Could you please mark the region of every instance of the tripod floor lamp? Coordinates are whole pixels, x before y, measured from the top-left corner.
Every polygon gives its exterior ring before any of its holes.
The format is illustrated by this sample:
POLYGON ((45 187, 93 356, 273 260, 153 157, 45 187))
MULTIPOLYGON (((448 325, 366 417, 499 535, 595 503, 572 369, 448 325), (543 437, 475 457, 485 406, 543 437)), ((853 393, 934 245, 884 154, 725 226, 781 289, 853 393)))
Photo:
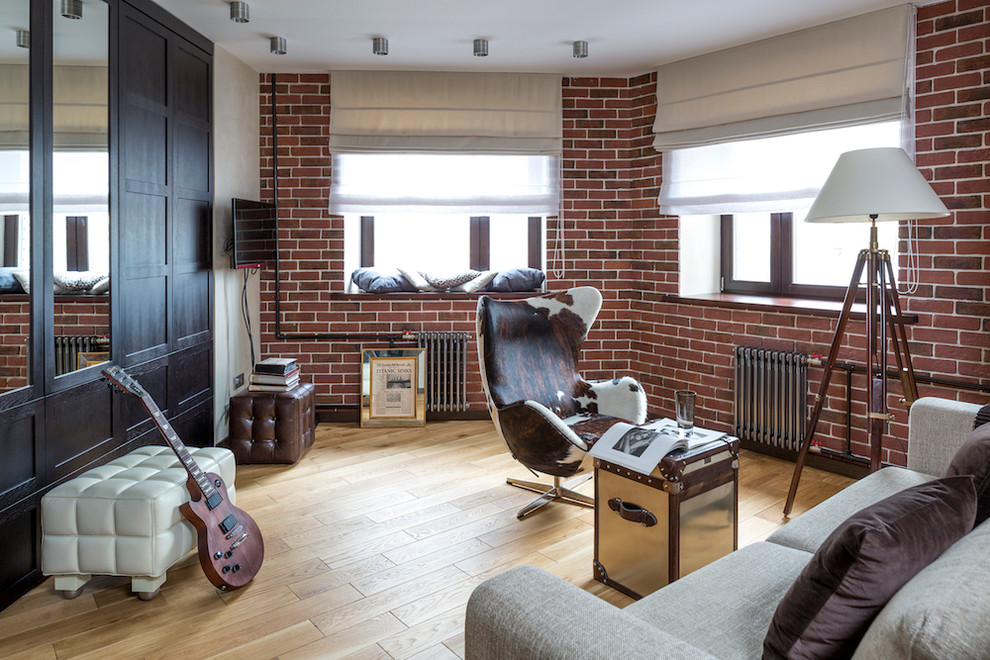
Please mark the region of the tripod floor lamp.
POLYGON ((850 283, 846 293, 824 369, 821 384, 799 452, 784 509, 784 515, 789 515, 793 506, 801 474, 825 400, 838 352, 865 271, 866 328, 867 334, 867 414, 870 448, 870 472, 880 469, 882 438, 886 423, 892 418, 887 411, 887 373, 888 339, 895 359, 906 405, 910 406, 918 396, 893 269, 888 251, 878 247, 876 222, 936 218, 950 214, 905 152, 899 148, 877 148, 847 152, 841 155, 808 213, 805 222, 870 222, 870 246, 859 252, 850 283))

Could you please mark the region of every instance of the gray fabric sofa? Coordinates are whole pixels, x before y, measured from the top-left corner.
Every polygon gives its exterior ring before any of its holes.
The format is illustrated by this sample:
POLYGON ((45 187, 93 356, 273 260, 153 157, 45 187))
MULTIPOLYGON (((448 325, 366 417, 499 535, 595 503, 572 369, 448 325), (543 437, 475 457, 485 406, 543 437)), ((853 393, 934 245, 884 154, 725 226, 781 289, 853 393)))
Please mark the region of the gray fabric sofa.
MULTIPOLYGON (((928 397, 917 400, 910 410, 908 468, 889 467, 867 476, 779 529, 765 541, 746 546, 628 606, 621 610, 565 581, 533 566, 519 566, 479 584, 468 602, 465 629, 467 660, 540 658, 545 659, 698 659, 761 658, 763 641, 778 603, 823 541, 849 515, 903 489, 941 476, 959 445, 972 430, 979 406, 928 397)), ((990 519, 969 533, 901 588, 877 616, 856 651, 854 658, 875 659, 926 658, 944 660, 990 657, 990 519)))

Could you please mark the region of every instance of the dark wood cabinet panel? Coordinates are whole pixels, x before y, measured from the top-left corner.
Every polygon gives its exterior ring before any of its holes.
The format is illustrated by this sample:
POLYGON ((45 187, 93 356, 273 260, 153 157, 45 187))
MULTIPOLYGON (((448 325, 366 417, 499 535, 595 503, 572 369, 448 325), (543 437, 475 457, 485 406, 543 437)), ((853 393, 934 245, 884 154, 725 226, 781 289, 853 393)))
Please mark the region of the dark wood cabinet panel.
POLYGON ((120 299, 119 307, 124 319, 122 336, 116 337, 114 345, 121 347, 124 355, 124 364, 128 366, 151 359, 167 353, 168 337, 168 328, 163 311, 167 305, 166 277, 162 276, 156 277, 129 277, 125 276, 125 281, 120 288, 118 295, 120 299))
POLYGON ((169 43, 168 32, 154 21, 150 21, 142 12, 121 4, 122 14, 120 25, 119 52, 128 56, 120 58, 121 97, 128 102, 143 102, 150 105, 163 107, 168 104, 168 89, 160 83, 167 77, 169 43))
MULTIPOLYGON (((139 383, 150 394, 164 414, 168 416, 170 412, 169 384, 168 379, 169 372, 168 361, 163 358, 128 368, 127 373, 139 383)), ((116 404, 120 409, 120 415, 125 437, 129 440, 143 433, 154 426, 139 399, 121 392, 116 398, 116 404)))
POLYGON ((121 219, 128 218, 127 223, 122 222, 119 228, 121 254, 118 261, 124 266, 125 276, 144 277, 166 274, 165 268, 168 261, 167 253, 168 199, 165 194, 150 194, 126 190, 121 195, 121 219))
POLYGON ((26 497, 38 489, 44 478, 43 469, 43 402, 37 401, 4 412, 0 418, 0 452, 2 452, 2 468, 0 472, 0 521, 4 518, 4 512, 8 512, 26 497))
POLYGON ((180 123, 175 123, 175 130, 176 185, 186 194, 197 192, 208 194, 211 188, 211 177, 209 157, 210 149, 210 132, 201 127, 180 123))
POLYGON ((203 239, 210 236, 212 225, 211 206, 208 200, 188 199, 177 199, 175 206, 172 258, 178 272, 189 272, 193 270, 209 270, 212 252, 209 241, 203 239))
POLYGON ((213 415, 212 396, 210 399, 172 420, 172 425, 180 439, 187 445, 200 447, 213 445, 213 439, 212 423, 213 415))
POLYGON ((211 113, 211 72, 210 63, 204 56, 200 49, 179 43, 176 49, 173 62, 174 74, 175 105, 180 115, 192 118, 208 126, 211 113))
POLYGON ((174 276, 174 331, 180 347, 185 348, 208 340, 212 318, 210 311, 210 292, 206 287, 210 281, 209 271, 195 271, 174 276))
POLYGON ((212 396, 212 372, 210 359, 211 353, 209 344, 204 344, 198 347, 185 350, 174 355, 170 363, 170 368, 173 400, 177 402, 176 412, 180 414, 189 408, 199 404, 205 399, 212 396))
POLYGON ((40 536, 40 516, 37 503, 30 508, 22 511, 7 521, 0 520, 0 545, 3 559, 0 563, 0 609, 4 608, 40 579, 40 546, 37 541, 40 536))
POLYGON ((114 445, 110 388, 103 382, 98 380, 49 396, 46 401, 46 435, 53 440, 46 443, 46 460, 49 481, 54 482, 93 463, 114 449, 114 445))
POLYGON ((161 114, 130 103, 121 103, 121 159, 124 178, 130 181, 152 183, 163 187, 169 183, 168 176, 167 148, 168 132, 167 118, 161 114))

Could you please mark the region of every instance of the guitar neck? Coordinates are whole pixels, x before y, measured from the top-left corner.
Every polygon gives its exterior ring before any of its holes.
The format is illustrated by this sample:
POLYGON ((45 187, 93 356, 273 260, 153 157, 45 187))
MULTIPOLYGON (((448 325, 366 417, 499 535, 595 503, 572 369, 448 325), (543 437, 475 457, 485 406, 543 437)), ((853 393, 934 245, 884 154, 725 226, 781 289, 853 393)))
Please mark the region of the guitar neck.
POLYGON ((149 415, 168 444, 177 456, 189 475, 198 485, 206 498, 210 498, 215 491, 213 485, 200 468, 150 395, 145 392, 139 397, 149 415))

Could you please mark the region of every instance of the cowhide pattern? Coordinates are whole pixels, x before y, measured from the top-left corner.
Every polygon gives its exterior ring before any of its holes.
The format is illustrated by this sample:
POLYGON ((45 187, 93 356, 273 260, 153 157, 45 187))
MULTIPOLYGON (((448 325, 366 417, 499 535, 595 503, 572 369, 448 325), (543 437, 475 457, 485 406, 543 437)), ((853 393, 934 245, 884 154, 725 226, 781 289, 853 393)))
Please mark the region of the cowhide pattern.
POLYGON ((582 344, 601 307, 601 294, 590 286, 578 288, 534 298, 500 301, 482 295, 478 304, 477 329, 479 360, 490 412, 497 429, 515 458, 535 471, 558 476, 570 476, 578 469, 585 452, 604 431, 621 419, 639 423, 645 420, 646 406, 645 395, 636 380, 627 377, 609 381, 587 383, 576 371, 582 344))
POLYGON ((576 398, 582 408, 590 413, 619 418, 635 424, 641 424, 646 421, 647 403, 645 393, 636 379, 626 376, 611 380, 603 381, 582 382, 576 398))
POLYGON ((601 305, 601 294, 592 287, 579 287, 547 296, 516 300, 494 300, 486 296, 480 297, 478 305, 478 339, 479 361, 487 394, 496 408, 518 401, 531 400, 541 404, 563 418, 578 412, 579 404, 575 399, 581 379, 577 367, 581 346, 601 305))
POLYGON ((588 447, 571 429, 564 425, 559 417, 538 403, 530 400, 510 404, 497 410, 496 426, 514 458, 534 471, 555 476, 568 477, 578 471, 588 447))

